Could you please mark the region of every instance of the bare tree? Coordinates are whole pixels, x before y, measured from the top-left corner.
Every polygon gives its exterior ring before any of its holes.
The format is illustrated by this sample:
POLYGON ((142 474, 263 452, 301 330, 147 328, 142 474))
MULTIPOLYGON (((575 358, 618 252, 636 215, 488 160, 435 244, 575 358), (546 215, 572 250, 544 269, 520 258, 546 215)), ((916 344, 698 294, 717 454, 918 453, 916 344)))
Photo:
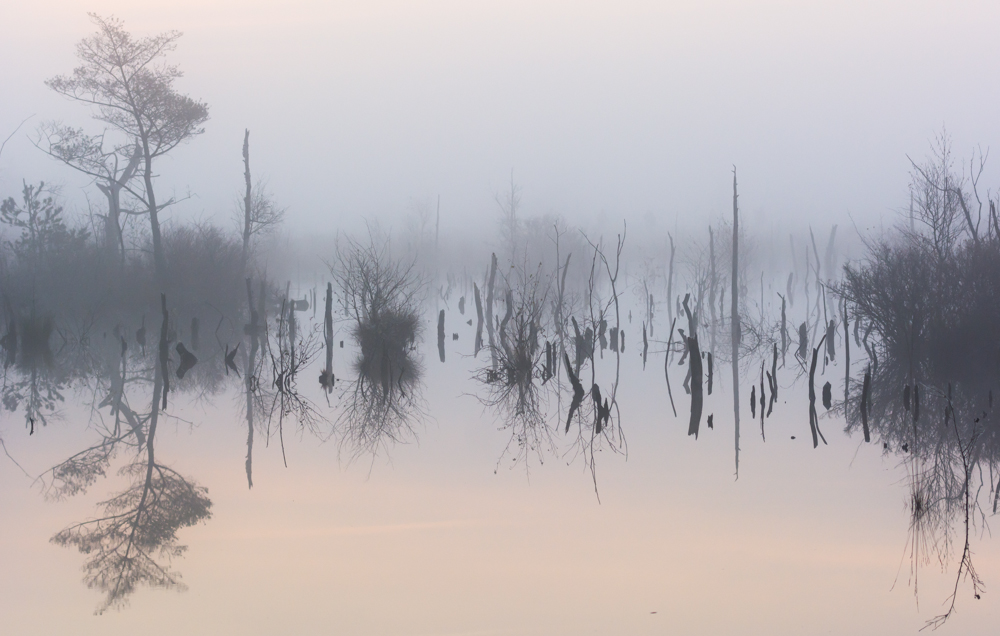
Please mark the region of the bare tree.
POLYGON ((514 182, 512 170, 511 175, 510 190, 502 194, 497 194, 495 198, 501 212, 500 227, 500 235, 504 246, 510 250, 508 256, 512 262, 516 262, 517 251, 520 240, 520 223, 518 216, 521 200, 521 188, 514 182))
POLYGON ((94 109, 94 117, 122 135, 125 139, 111 149, 128 157, 136 146, 141 152, 140 163, 141 187, 123 186, 127 191, 142 202, 149 216, 156 270, 161 281, 166 269, 158 214, 174 200, 158 203, 154 191, 153 160, 168 153, 179 144, 204 131, 203 124, 208 118, 208 105, 177 92, 172 85, 183 73, 175 66, 164 63, 163 57, 175 48, 181 32, 172 31, 137 39, 127 32, 120 20, 89 14, 98 29, 95 34, 80 41, 77 46, 77 56, 82 63, 71 75, 58 76, 46 81, 47 86, 70 99, 89 105, 94 109))
POLYGON ((124 246, 121 227, 121 215, 122 211, 121 192, 136 174, 142 157, 142 148, 138 145, 105 146, 105 134, 90 136, 81 129, 53 122, 46 122, 39 129, 39 137, 34 143, 41 150, 72 168, 94 179, 95 183, 108 200, 108 211, 105 221, 105 248, 109 253, 124 259, 124 246))
POLYGON ((249 164, 249 138, 250 132, 248 128, 245 132, 243 147, 245 186, 245 193, 237 208, 236 217, 237 223, 241 226, 243 243, 242 256, 243 267, 245 271, 250 258, 252 247, 252 242, 255 237, 262 237, 275 231, 283 220, 286 210, 276 204, 268 190, 266 180, 257 180, 255 184, 252 179, 249 164))
POLYGON ((974 224, 967 206, 963 179, 954 174, 950 143, 947 134, 943 133, 936 138, 932 151, 932 155, 922 166, 910 159, 913 172, 911 190, 914 196, 912 213, 918 223, 926 228, 927 236, 939 261, 945 260, 951 253, 964 230, 968 230, 974 240, 978 241, 977 227, 978 223, 974 224), (966 221, 964 229, 960 220, 963 215, 966 221))

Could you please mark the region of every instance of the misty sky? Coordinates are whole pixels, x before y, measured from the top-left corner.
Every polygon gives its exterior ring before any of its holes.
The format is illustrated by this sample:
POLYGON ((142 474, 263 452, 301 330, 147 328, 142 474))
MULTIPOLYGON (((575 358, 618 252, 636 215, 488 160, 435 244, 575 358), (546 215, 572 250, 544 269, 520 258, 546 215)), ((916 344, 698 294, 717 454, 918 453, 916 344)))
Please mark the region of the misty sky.
MULTIPOLYGON (((186 74, 177 88, 211 105, 207 131, 160 164, 161 190, 194 195, 171 212, 173 219, 211 219, 224 224, 242 182, 241 148, 243 128, 250 127, 254 173, 267 176, 275 197, 289 208, 292 231, 314 222, 330 232, 360 216, 392 218, 441 195, 442 227, 477 227, 496 216, 494 197, 513 178, 522 186, 524 214, 559 213, 572 220, 656 218, 664 227, 694 219, 701 223, 730 210, 732 164, 739 169, 742 205, 750 221, 778 222, 810 215, 868 226, 907 204, 908 154, 918 160, 928 153, 928 141, 946 125, 959 159, 1000 139, 997 117, 1000 2, 735 2, 519 2, 327 2, 39 0, 31 3, 4 2, 0 14, 3 99, 0 103, 0 137, 34 114, 0 156, 0 196, 17 195, 22 178, 60 182, 72 209, 80 210, 100 193, 31 146, 28 138, 42 121, 58 119, 99 132, 85 108, 68 102, 43 86, 44 79, 73 70, 75 43, 95 30, 85 12, 117 16, 137 36, 176 28, 185 34, 172 58, 186 74)), ((983 182, 1000 183, 1000 156, 989 165, 983 182)))

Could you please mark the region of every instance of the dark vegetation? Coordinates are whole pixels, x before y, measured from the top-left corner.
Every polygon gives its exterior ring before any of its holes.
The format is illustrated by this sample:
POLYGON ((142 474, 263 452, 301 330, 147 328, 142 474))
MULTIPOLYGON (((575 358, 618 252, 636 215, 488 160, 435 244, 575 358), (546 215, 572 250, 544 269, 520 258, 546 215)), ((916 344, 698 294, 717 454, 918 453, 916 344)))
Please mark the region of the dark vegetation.
POLYGON ((367 452, 373 455, 397 442, 411 439, 422 412, 420 380, 422 369, 416 350, 421 334, 421 293, 425 286, 411 265, 393 259, 388 251, 388 240, 378 238, 377 231, 372 230, 367 245, 348 239, 338 253, 332 272, 338 284, 341 312, 360 351, 352 366, 354 377, 342 391, 343 410, 337 421, 337 432, 353 457, 367 452))
POLYGON ((902 456, 909 477, 911 522, 909 544, 915 590, 918 569, 933 556, 947 563, 956 543, 962 547, 954 589, 947 611, 927 623, 936 628, 952 614, 961 582, 969 581, 974 597, 979 599, 984 588, 972 562, 971 538, 986 522, 985 506, 995 515, 1000 487, 1000 430, 992 399, 1000 384, 1000 226, 997 221, 995 200, 970 210, 970 200, 980 201, 976 186, 983 159, 968 183, 954 174, 946 138, 940 138, 933 159, 922 165, 914 164, 914 199, 909 221, 891 235, 872 241, 865 261, 845 267, 843 284, 838 287, 857 326, 855 336, 871 360, 863 376, 850 381, 856 387, 842 405, 849 432, 863 427, 865 437, 902 456))

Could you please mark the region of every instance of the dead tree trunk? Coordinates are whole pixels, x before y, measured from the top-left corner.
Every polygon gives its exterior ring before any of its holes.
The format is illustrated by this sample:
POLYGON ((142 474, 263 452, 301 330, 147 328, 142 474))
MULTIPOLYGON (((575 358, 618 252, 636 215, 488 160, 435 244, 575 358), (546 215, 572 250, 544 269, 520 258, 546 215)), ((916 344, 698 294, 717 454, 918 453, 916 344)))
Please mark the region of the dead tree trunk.
POLYGON ((672 294, 673 275, 675 254, 675 248, 673 239, 671 234, 668 233, 670 244, 670 256, 668 272, 667 293, 668 319, 673 322, 674 318, 674 313, 673 309, 675 301, 672 294))
POLYGON ((496 350, 495 333, 493 321, 493 308, 494 288, 497 265, 497 259, 494 252, 491 257, 491 263, 488 281, 485 314, 485 319, 489 342, 492 365, 495 371, 497 367, 496 350))
MULTIPOLYGON (((251 279, 247 277, 246 282, 248 305, 249 323, 246 329, 250 342, 249 350, 244 371, 244 379, 246 403, 247 437, 247 453, 245 461, 245 468, 249 488, 253 488, 252 477, 252 455, 254 439, 254 406, 253 401, 255 385, 258 379, 254 377, 257 356, 260 344, 259 336, 261 329, 259 312, 254 309, 254 302, 252 294, 251 279)), ((328 360, 332 355, 332 350, 328 349, 328 360)), ((328 293, 332 290, 328 286, 328 293)))
POLYGON ((244 224, 242 237, 243 241, 242 248, 242 266, 245 275, 249 257, 249 249, 251 233, 252 211, 252 186, 250 169, 249 164, 249 129, 246 128, 243 146, 244 171, 245 183, 244 208, 244 224))
POLYGON ((714 235, 711 225, 708 230, 710 235, 709 252, 709 309, 710 315, 709 334, 710 342, 709 353, 714 357, 716 349, 716 326, 717 320, 715 303, 717 282, 717 276, 714 247, 714 235))
POLYGON ((118 257, 124 266, 125 255, 123 237, 121 231, 121 213, 120 192, 134 176, 138 168, 139 162, 142 157, 141 148, 137 145, 133 154, 125 169, 119 177, 110 179, 106 184, 98 183, 97 186, 108 200, 108 215, 105 225, 105 248, 109 254, 118 257))
POLYGON ((735 432, 735 462, 736 476, 738 479, 740 442, 739 391, 739 356, 740 332, 738 266, 739 250, 739 225, 737 179, 734 167, 733 192, 733 234, 731 280, 731 346, 734 414, 735 432))
POLYGON ((328 282, 326 293, 324 318, 325 364, 325 371, 327 379, 326 390, 327 394, 332 392, 334 383, 332 367, 333 349, 333 322, 332 311, 333 297, 332 282, 328 282))
POLYGON ((474 357, 478 355, 478 351, 482 348, 483 340, 482 341, 484 319, 482 303, 480 291, 477 285, 474 282, 474 294, 477 316, 477 320, 476 333, 474 347, 474 357))

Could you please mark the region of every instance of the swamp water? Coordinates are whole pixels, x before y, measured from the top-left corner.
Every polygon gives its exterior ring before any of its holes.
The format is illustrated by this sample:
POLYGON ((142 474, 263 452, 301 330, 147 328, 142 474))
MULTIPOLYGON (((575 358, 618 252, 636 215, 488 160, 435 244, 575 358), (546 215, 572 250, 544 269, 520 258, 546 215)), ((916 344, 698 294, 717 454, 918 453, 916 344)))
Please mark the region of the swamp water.
MULTIPOLYGON (((390 369, 364 371, 349 322, 325 331, 322 289, 305 290, 292 341, 279 299, 264 308, 255 380, 245 381, 253 331, 233 319, 200 319, 197 349, 189 316, 178 310, 166 322, 166 367, 156 353, 163 320, 151 312, 74 340, 59 324, 47 342, 53 360, 9 365, 6 382, 21 399, 17 410, 4 414, 4 444, 13 460, 0 461, 4 628, 9 633, 236 633, 479 634, 682 633, 913 633, 947 608, 961 547, 942 565, 930 544, 914 582, 907 466, 898 453, 844 432, 844 417, 817 404, 819 429, 829 444, 812 448, 805 366, 790 350, 778 365, 779 398, 764 423, 750 415, 749 389, 758 371, 743 372, 739 479, 734 479, 732 403, 728 363, 716 361, 713 393, 705 396, 699 436, 690 436, 683 350, 673 334, 670 374, 676 417, 664 384, 665 334, 648 337, 645 365, 641 335, 642 299, 622 294, 624 349, 618 358, 593 335, 594 359, 577 374, 588 393, 567 431, 565 425, 573 390, 563 365, 542 385, 549 359, 540 343, 532 354, 540 413, 511 414, 524 395, 498 399, 496 390, 518 380, 491 364, 489 335, 475 358, 476 314, 468 291, 460 314, 455 294, 423 305, 407 355, 415 376, 405 383, 390 369), (393 390, 407 396, 396 427, 371 444, 342 415, 383 407, 393 390), (120 447, 91 485, 76 469, 44 473, 73 455, 120 437, 120 447), (617 372, 617 408, 603 432, 594 435, 593 379, 609 394, 617 372), (90 543, 96 518, 140 511, 102 544, 90 543), (325 336, 331 333, 334 385, 329 392, 316 380, 325 366, 325 336), (248 386, 255 417, 250 478, 246 410, 248 386), (86 492, 46 502, 56 486, 87 485, 86 492), (123 359, 126 407, 112 414, 123 359), (178 379, 183 341, 198 361, 178 379), (149 405, 163 378, 168 378, 167 407, 149 405), (158 411, 153 462, 146 451, 152 411, 158 411), (121 548, 145 522, 145 540, 125 554, 121 548), (374 393, 358 405, 356 380, 363 375, 374 393), (148 467, 161 481, 141 502, 148 467), (82 522, 77 531, 60 547, 51 537, 82 522), (441 308, 445 310, 443 354, 436 341, 441 308), (302 365, 289 382, 293 341, 302 365), (141 567, 133 583, 121 587, 122 572, 141 567), (104 503, 131 491, 130 499, 111 509, 104 503), (237 341, 241 346, 227 374, 225 361, 237 341), (101 563, 101 549, 120 560, 101 563), (92 588, 80 582, 84 563, 92 588), (136 337, 145 326, 145 353, 136 337), (137 444, 133 421, 146 439, 137 444)), ((966 578, 959 583, 958 608, 943 629, 988 634, 999 612, 987 596, 977 603, 966 578)), ((977 571, 988 587, 1000 570, 1000 551, 978 524, 972 537, 977 571)), ((518 313, 497 298, 492 338, 516 354, 518 313)), ((815 391, 828 381, 843 393, 843 359, 824 364, 820 355, 815 391)), ((543 327, 537 342, 553 341, 543 327)))

